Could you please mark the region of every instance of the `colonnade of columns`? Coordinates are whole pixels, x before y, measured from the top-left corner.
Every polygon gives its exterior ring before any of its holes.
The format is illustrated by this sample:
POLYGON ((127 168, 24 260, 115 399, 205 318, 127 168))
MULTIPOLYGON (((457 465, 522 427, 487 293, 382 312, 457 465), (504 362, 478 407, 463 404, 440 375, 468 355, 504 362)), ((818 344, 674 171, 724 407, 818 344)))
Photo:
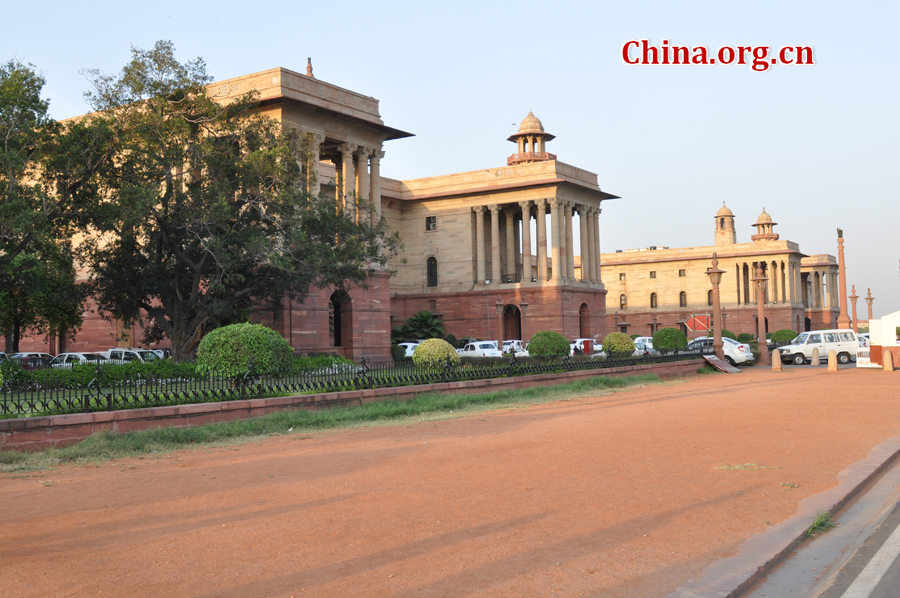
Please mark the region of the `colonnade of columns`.
POLYGON ((476 280, 498 282, 516 281, 519 263, 521 263, 521 281, 546 281, 562 284, 567 281, 575 281, 573 215, 577 212, 580 217, 581 282, 600 282, 599 208, 576 203, 560 198, 550 198, 501 205, 477 206, 473 207, 476 219, 476 280), (491 219, 491 272, 489 277, 486 271, 485 216, 489 211, 491 219), (531 225, 532 211, 536 219, 537 269, 533 273, 531 249, 531 225), (506 248, 500 246, 500 213, 506 217, 506 248), (507 266, 506 279, 502 276, 501 249, 505 249, 507 266), (546 217, 548 206, 550 210, 550 256, 547 251, 548 239, 546 217), (517 217, 522 222, 521 249, 516 234, 517 230, 516 221, 517 217))
POLYGON ((800 285, 800 264, 792 261, 775 260, 763 262, 743 262, 736 265, 737 276, 736 283, 737 300, 739 304, 756 304, 756 289, 753 280, 757 266, 761 266, 768 279, 766 285, 766 302, 775 304, 780 303, 802 303, 802 297, 797 295, 800 285))
MULTIPOLYGON (((368 201, 371 207, 368 214, 370 222, 374 224, 380 220, 382 212, 381 201, 380 161, 386 153, 380 149, 347 142, 337 145, 339 157, 333 158, 337 179, 335 183, 337 200, 344 208, 346 215, 351 218, 358 218, 358 198, 368 201)), ((308 190, 315 194, 319 193, 321 182, 320 164, 322 145, 325 141, 325 135, 320 133, 310 133, 311 142, 309 163, 307 167, 307 180, 308 190)))

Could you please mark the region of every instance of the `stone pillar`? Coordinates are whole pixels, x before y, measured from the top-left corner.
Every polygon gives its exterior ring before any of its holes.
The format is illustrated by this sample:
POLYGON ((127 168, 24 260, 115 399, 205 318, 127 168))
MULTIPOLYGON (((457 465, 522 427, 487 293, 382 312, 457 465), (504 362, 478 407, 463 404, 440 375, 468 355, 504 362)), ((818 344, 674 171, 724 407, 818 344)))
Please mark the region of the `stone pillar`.
MULTIPOLYGON (((370 178, 368 164, 368 159, 372 149, 365 147, 360 147, 356 157, 356 191, 357 205, 360 200, 368 203, 370 192, 370 178)), ((365 214, 371 220, 370 212, 365 214)))
POLYGON ((514 221, 515 215, 511 208, 503 211, 506 221, 506 242, 507 268, 506 277, 516 283, 515 234, 514 221))
POLYGON ((837 327, 843 329, 849 328, 849 317, 847 313, 845 296, 847 296, 846 283, 846 269, 844 255, 844 246, 843 233, 841 229, 837 229, 838 237, 838 254, 840 285, 840 292, 839 296, 840 300, 840 314, 837 323, 837 327))
POLYGON ((871 326, 871 321, 873 318, 873 311, 872 307, 874 299, 871 294, 871 289, 868 287, 867 296, 865 299, 868 305, 868 318, 869 326, 871 326))
POLYGON ((518 203, 522 210, 522 262, 523 264, 522 271, 523 282, 530 282, 533 276, 532 274, 531 233, 530 229, 531 207, 529 201, 522 201, 518 203))
POLYGON ((574 256, 573 223, 572 219, 573 215, 573 202, 566 202, 565 207, 565 227, 566 255, 566 262, 567 268, 566 277, 570 280, 574 280, 574 256))
POLYGON ((578 208, 580 224, 580 246, 581 268, 581 281, 586 282, 590 280, 590 258, 588 234, 588 224, 587 211, 584 205, 579 205, 578 208))
POLYGON ((338 149, 341 154, 341 173, 342 179, 339 191, 343 197, 345 212, 345 216, 355 218, 355 176, 353 158, 353 154, 358 148, 357 144, 347 143, 343 143, 338 146, 338 149))
POLYGON ((486 280, 485 263, 485 246, 484 223, 484 215, 486 210, 484 206, 477 206, 472 208, 476 215, 476 284, 481 284, 486 280))
POLYGON ((495 204, 488 206, 491 212, 492 252, 492 272, 491 276, 492 282, 499 284, 501 280, 500 241, 499 228, 499 221, 500 207, 495 204))
POLYGON ((597 278, 596 249, 597 245, 596 232, 594 225, 595 208, 590 207, 586 207, 585 214, 587 228, 588 250, 588 263, 589 267, 588 274, 588 280, 593 283, 597 282, 597 278))
POLYGON ((375 225, 381 220, 382 214, 381 189, 380 166, 380 160, 385 156, 385 152, 377 149, 371 154, 370 163, 370 201, 372 205, 371 218, 371 224, 375 225))
POLYGON ((551 218, 551 273, 551 281, 560 284, 562 274, 561 269, 562 261, 560 239, 560 233, 561 229, 560 220, 560 200, 557 198, 550 198, 551 218))
POLYGON ((318 196, 320 189, 320 158, 321 146, 325 140, 325 135, 318 133, 310 133, 309 163, 307 166, 307 189, 310 194, 314 196, 318 196))
POLYGON ((547 281, 549 277, 548 275, 547 254, 546 221, 546 213, 547 199, 539 199, 535 201, 536 209, 537 231, 537 259, 538 281, 547 281))
POLYGON ((599 207, 594 210, 594 215, 591 220, 594 228, 594 252, 591 257, 592 267, 594 275, 594 279, 599 283, 602 283, 601 269, 601 251, 600 234, 599 217, 602 211, 599 207))
POLYGON ((857 305, 858 297, 855 291, 855 285, 852 285, 851 294, 849 298, 851 304, 852 312, 852 328, 854 332, 858 333, 858 328, 857 305))
POLYGON ((772 282, 770 302, 774 304, 778 304, 778 290, 779 286, 778 275, 778 263, 773 261, 771 264, 770 275, 772 282))

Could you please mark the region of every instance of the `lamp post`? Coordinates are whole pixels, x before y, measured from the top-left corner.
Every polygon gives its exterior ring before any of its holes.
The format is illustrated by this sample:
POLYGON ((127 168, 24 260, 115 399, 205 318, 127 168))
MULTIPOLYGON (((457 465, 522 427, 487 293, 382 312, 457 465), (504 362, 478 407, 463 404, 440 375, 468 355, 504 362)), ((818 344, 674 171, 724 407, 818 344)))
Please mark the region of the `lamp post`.
POLYGON ((844 242, 842 229, 837 229, 838 239, 839 275, 840 303, 840 314, 837 320, 837 327, 846 329, 850 327, 849 317, 847 311, 845 298, 847 297, 846 288, 846 277, 844 251, 844 242))
POLYGON ((525 302, 523 298, 523 302, 519 306, 521 311, 522 317, 522 331, 521 331, 523 346, 528 342, 528 338, 526 334, 526 316, 529 305, 529 303, 525 302))
POLYGON ((712 267, 706 270, 713 288, 713 345, 716 357, 721 360, 724 360, 722 333, 724 313, 720 312, 720 304, 719 285, 721 281, 721 277, 725 270, 718 268, 718 262, 717 255, 714 251, 712 263, 712 267))
POLYGON ((619 318, 617 312, 615 312, 614 316, 615 328, 614 332, 618 332, 618 324, 619 318))
POLYGON ((498 329, 498 350, 503 351, 503 338, 502 340, 503 332, 503 310, 504 306, 502 302, 502 297, 498 296, 498 301, 495 305, 497 311, 498 317, 499 328, 498 329))
POLYGON ((723 310, 721 314, 722 316, 722 330, 727 329, 727 315, 725 311, 723 310))
POLYGON ((761 267, 757 265, 756 276, 752 280, 756 283, 757 287, 758 321, 758 345, 760 353, 760 363, 768 365, 770 363, 766 337, 765 328, 765 310, 764 308, 766 283, 768 279, 764 274, 761 267))
POLYGON ((852 328, 854 332, 858 333, 857 311, 857 302, 859 297, 856 294, 855 289, 855 285, 852 286, 851 294, 849 298, 851 303, 852 311, 852 328))
POLYGON ((865 299, 868 305, 868 320, 870 323, 873 318, 873 312, 872 308, 874 297, 872 297, 870 288, 868 288, 867 296, 865 299))

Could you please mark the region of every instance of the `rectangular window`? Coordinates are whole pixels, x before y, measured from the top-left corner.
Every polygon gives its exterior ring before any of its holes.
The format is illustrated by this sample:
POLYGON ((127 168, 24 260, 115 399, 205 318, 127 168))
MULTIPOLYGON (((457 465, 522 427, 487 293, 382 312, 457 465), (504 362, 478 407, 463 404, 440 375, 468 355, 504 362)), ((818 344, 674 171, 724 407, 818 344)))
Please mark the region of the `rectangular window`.
POLYGON ((684 269, 680 269, 679 272, 679 277, 685 277, 686 275, 686 270, 684 269))
POLYGON ((624 273, 620 273, 619 276, 619 280, 621 281, 625 281, 626 279, 626 274, 624 273))
POLYGON ((436 230, 436 216, 428 216, 430 217, 426 217, 426 231, 432 231, 436 230))
POLYGON ((656 271, 650 271, 650 279, 655 279, 656 277, 656 271))

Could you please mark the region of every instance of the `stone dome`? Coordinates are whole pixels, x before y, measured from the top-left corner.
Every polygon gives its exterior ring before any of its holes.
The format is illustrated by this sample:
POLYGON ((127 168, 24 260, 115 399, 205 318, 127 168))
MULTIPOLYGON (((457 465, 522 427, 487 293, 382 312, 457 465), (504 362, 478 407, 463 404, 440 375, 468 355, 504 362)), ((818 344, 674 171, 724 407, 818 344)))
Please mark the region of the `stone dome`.
POLYGON ((536 118, 530 110, 528 114, 523 120, 518 130, 518 134, 535 133, 544 133, 545 131, 541 122, 537 117, 536 118))
POLYGON ((722 208, 720 208, 716 214, 716 218, 724 216, 733 217, 733 212, 728 208, 727 207, 723 201, 723 205, 722 208))
POLYGON ((772 219, 770 215, 765 211, 764 207, 762 213, 758 216, 757 224, 775 224, 772 219))

